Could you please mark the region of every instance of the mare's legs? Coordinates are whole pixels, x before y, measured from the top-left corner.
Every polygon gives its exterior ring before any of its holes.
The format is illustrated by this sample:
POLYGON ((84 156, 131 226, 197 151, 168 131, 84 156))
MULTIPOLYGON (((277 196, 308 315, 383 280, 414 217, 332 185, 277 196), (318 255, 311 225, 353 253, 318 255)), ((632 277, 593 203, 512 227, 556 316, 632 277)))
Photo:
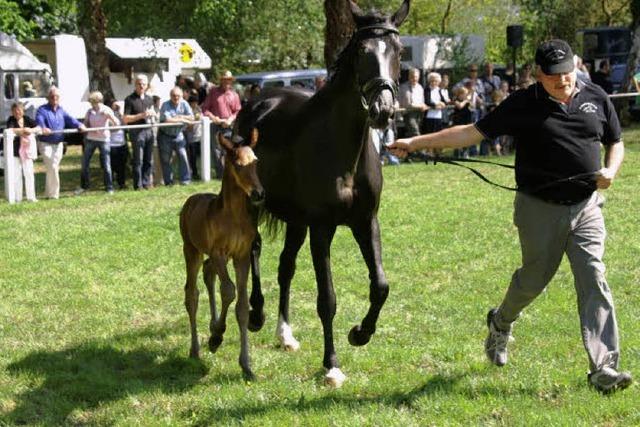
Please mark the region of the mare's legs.
POLYGON ((254 380, 254 375, 250 367, 248 331, 249 315, 249 304, 247 288, 248 275, 250 266, 250 260, 248 254, 247 257, 242 259, 234 259, 234 266, 236 274, 236 280, 238 291, 238 298, 235 309, 236 313, 236 317, 239 327, 240 333, 241 349, 239 359, 239 363, 242 369, 245 380, 254 380))
POLYGON ((211 329, 211 336, 209 340, 209 347, 210 351, 215 353, 223 340, 223 335, 226 329, 226 319, 229 307, 235 298, 235 286, 230 278, 226 266, 228 260, 224 257, 213 255, 210 258, 213 263, 216 272, 221 281, 220 288, 222 306, 220 316, 211 329))
POLYGON ((349 341, 351 345, 363 345, 368 343, 371 336, 376 330, 376 323, 381 309, 385 302, 389 292, 389 288, 382 265, 379 223, 375 215, 371 220, 356 224, 351 225, 352 232, 358 244, 369 271, 370 285, 370 307, 368 312, 361 324, 353 327, 349 334, 349 341))
POLYGON ((196 322, 196 316, 198 304, 199 291, 197 287, 197 278, 202 260, 202 255, 194 246, 186 242, 183 245, 183 250, 186 266, 185 302, 185 306, 188 313, 191 332, 191 340, 190 357, 195 358, 199 358, 199 343, 196 322))
POLYGON ((307 228, 298 226, 286 225, 285 245, 280 256, 278 274, 278 282, 280 290, 279 303, 279 314, 276 335, 279 340, 282 347, 288 351, 295 351, 299 349, 300 344, 294 337, 289 322, 289 306, 290 286, 295 272, 297 255, 306 238, 307 228))
POLYGON ((218 319, 218 314, 216 309, 215 284, 216 274, 215 267, 212 260, 209 258, 205 260, 202 268, 203 272, 203 278, 209 296, 210 316, 211 314, 210 327, 210 331, 214 326, 218 319))
POLYGON ((252 285, 250 300, 249 324, 248 327, 250 331, 255 332, 260 330, 264 324, 265 318, 263 309, 264 305, 264 298, 261 290, 260 267, 259 263, 260 259, 262 242, 261 236, 258 232, 252 244, 250 256, 251 267, 252 285))
POLYGON ((345 377, 340 370, 333 340, 333 326, 332 324, 336 309, 336 299, 332 281, 330 261, 330 246, 336 230, 336 225, 328 225, 324 226, 310 226, 310 243, 317 284, 318 293, 317 300, 317 311, 322 323, 324 335, 324 350, 323 365, 328 371, 325 377, 325 382, 329 385, 336 387, 340 387, 344 381, 345 377))

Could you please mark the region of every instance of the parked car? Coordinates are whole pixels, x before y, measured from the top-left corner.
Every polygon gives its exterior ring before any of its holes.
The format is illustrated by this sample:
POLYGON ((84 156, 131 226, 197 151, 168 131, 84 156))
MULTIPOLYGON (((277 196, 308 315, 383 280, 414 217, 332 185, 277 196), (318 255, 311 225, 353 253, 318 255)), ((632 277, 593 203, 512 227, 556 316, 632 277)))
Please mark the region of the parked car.
POLYGON ((324 69, 309 69, 305 70, 287 70, 259 72, 240 75, 236 76, 236 82, 244 86, 256 84, 261 88, 276 87, 298 86, 304 88, 315 91, 315 80, 317 76, 326 77, 328 72, 324 69))

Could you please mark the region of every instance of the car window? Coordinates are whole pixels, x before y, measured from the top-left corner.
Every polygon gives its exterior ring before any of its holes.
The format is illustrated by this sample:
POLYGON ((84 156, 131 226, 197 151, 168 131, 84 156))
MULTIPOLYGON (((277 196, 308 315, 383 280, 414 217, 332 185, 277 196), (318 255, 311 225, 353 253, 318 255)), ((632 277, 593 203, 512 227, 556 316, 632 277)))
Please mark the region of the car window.
POLYGON ((267 88, 268 87, 284 87, 284 81, 280 80, 273 80, 271 81, 265 81, 263 85, 263 87, 267 88))
POLYGON ((4 93, 5 99, 12 99, 15 97, 14 88, 15 80, 15 76, 12 74, 5 75, 4 89, 4 93))

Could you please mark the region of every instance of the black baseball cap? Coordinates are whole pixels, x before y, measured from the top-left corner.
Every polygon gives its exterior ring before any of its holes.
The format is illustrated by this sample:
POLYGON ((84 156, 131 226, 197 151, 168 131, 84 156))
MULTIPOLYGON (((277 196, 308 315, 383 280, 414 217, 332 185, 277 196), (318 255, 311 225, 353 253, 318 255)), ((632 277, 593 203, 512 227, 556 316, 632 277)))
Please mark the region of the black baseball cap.
POLYGON ((544 73, 549 75, 554 74, 560 74, 572 72, 575 67, 572 50, 568 43, 563 40, 557 39, 553 39, 542 43, 537 49, 535 57, 535 61, 544 73))

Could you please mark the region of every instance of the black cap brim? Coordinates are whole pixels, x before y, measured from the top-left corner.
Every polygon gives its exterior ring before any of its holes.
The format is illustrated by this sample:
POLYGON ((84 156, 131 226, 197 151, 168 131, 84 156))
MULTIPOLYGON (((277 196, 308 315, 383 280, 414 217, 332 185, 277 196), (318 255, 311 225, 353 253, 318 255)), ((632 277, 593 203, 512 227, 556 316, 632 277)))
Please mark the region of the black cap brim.
POLYGON ((574 71, 575 67, 573 60, 566 61, 556 64, 551 64, 544 66, 542 65, 540 66, 543 72, 548 75, 559 74, 565 74, 574 71))

